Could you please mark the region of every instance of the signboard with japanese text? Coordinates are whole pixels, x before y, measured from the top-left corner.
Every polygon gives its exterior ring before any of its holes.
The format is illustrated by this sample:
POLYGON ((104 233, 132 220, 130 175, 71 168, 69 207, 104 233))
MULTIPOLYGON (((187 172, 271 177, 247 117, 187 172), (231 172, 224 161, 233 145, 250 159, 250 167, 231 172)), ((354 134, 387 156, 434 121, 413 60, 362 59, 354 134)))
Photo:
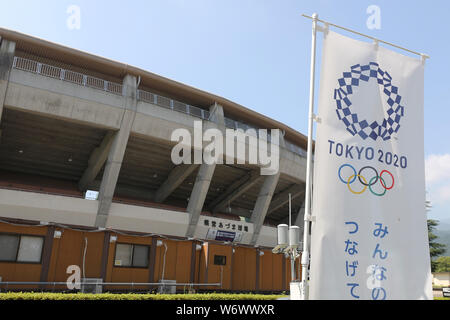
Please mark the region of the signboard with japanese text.
POLYGON ((228 242, 240 242, 242 238, 242 233, 240 232, 232 232, 214 229, 210 228, 208 231, 206 238, 208 240, 212 240, 228 242))
POLYGON ((317 132, 314 161, 313 201, 312 214, 315 218, 311 232, 310 299, 365 299, 376 300, 399 299, 432 299, 431 275, 425 205, 424 142, 424 63, 419 59, 403 55, 372 43, 358 41, 329 31, 324 36, 321 70, 317 132))

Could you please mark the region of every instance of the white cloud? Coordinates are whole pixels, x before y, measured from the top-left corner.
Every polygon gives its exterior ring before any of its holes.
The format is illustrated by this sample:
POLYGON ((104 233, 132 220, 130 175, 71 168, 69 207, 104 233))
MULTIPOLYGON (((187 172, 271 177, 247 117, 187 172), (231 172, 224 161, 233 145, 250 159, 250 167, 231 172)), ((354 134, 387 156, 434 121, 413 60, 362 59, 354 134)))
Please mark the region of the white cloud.
POLYGON ((438 189, 437 193, 438 197, 438 200, 442 202, 445 202, 450 200, 450 184, 448 185, 446 185, 438 189))
POLYGON ((432 154, 427 157, 425 161, 425 167, 427 190, 429 196, 429 200, 434 204, 443 205, 447 208, 450 204, 450 154, 432 154))
POLYGON ((450 188, 450 154, 437 155, 433 154, 429 155, 425 161, 425 168, 427 187, 429 187, 434 184, 440 182, 447 182, 450 188))

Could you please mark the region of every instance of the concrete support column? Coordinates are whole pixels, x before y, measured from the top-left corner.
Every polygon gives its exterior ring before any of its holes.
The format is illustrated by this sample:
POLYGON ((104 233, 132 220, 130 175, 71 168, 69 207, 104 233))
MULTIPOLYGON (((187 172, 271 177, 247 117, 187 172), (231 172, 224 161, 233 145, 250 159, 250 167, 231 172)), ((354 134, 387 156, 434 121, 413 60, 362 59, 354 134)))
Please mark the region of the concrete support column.
MULTIPOLYGON (((208 190, 215 170, 216 164, 210 164, 203 163, 200 166, 192 192, 188 204, 187 211, 190 215, 190 219, 186 235, 186 237, 193 237, 195 232, 208 190)), ((221 106, 216 103, 210 109, 211 119, 212 121, 207 123, 204 127, 205 130, 216 127, 223 131, 225 131, 224 115, 222 106, 221 106)))
POLYGON ((88 167, 84 172, 79 182, 79 187, 80 191, 86 191, 88 188, 94 181, 107 159, 113 142, 116 134, 116 132, 108 131, 105 136, 100 146, 93 151, 88 162, 88 167))
POLYGON ((301 230, 303 230, 304 224, 304 214, 305 212, 304 201, 294 221, 293 225, 299 226, 301 230))
POLYGON ((269 206, 279 179, 280 173, 276 173, 278 174, 267 176, 265 179, 263 185, 260 190, 252 215, 250 219, 254 226, 254 230, 251 242, 250 243, 251 245, 255 245, 259 237, 260 232, 266 216, 269 206))
MULTIPOLYGON (((16 45, 15 42, 0 38, 1 42, 0 47, 0 123, 2 116, 4 107, 4 103, 10 75, 14 59, 15 49, 16 45)), ((1 129, 0 131, 0 138, 1 136, 1 129)))
POLYGON ((99 194, 99 205, 95 225, 97 227, 105 227, 117 182, 123 159, 131 130, 136 115, 137 101, 137 83, 136 76, 126 75, 123 82, 123 89, 124 109, 120 129, 115 134, 110 149, 101 184, 99 194))
MULTIPOLYGON (((273 195, 279 180, 280 174, 279 170, 275 175, 269 175, 264 178, 264 182, 261 188, 250 220, 253 224, 254 228, 252 239, 250 243, 251 245, 255 245, 257 243, 261 229, 270 206, 273 195)), ((280 146, 284 146, 284 138, 280 136, 280 146)))

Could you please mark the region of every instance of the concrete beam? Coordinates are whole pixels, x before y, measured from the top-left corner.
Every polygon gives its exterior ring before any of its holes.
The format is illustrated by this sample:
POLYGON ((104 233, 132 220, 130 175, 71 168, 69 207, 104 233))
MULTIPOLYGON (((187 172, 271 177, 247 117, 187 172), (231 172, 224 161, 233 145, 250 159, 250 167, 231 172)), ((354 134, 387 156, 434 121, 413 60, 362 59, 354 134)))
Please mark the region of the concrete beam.
POLYGON ((305 190, 303 186, 297 185, 293 185, 282 192, 276 195, 273 199, 270 205, 268 212, 268 214, 270 214, 275 211, 287 204, 288 204, 289 200, 289 194, 291 194, 291 199, 293 200, 298 197, 304 195, 305 190))
POLYGON ((93 151, 88 162, 88 168, 84 172, 79 182, 79 190, 83 191, 87 190, 88 186, 94 181, 107 159, 112 145, 117 132, 108 131, 103 140, 100 146, 93 151))
POLYGON ((231 207, 231 214, 236 215, 241 217, 250 218, 252 214, 252 210, 250 210, 238 207, 231 207))
MULTIPOLYGON (((193 237, 198 224, 199 219, 209 188, 215 170, 216 164, 210 164, 202 163, 200 167, 190 198, 187 209, 187 211, 190 215, 188 229, 187 227, 186 237, 193 237)), ((204 128, 206 130, 210 128, 217 127, 221 130, 225 131, 225 126, 223 108, 217 103, 210 107, 211 121, 208 121, 204 128)))
POLYGON ((99 203, 97 215, 95 223, 95 227, 105 227, 117 182, 123 159, 133 123, 136 116, 137 100, 136 94, 137 92, 137 83, 136 76, 126 75, 123 82, 123 89, 124 109, 121 123, 119 131, 115 135, 110 150, 106 164, 99 192, 99 203))
MULTIPOLYGON (((5 39, 0 38, 1 43, 0 46, 0 121, 1 121, 7 89, 9 81, 10 73, 13 65, 16 43, 5 39)), ((0 139, 1 137, 1 129, 0 131, 0 139)))
MULTIPOLYGON (((149 201, 154 201, 154 193, 149 189, 145 189, 138 187, 129 186, 123 185, 116 185, 115 192, 116 193, 120 194, 122 196, 129 197, 135 199, 141 199, 149 201)), ((97 180, 94 181, 87 186, 88 189, 93 190, 99 190, 101 185, 101 181, 97 180)))
POLYGON ((225 209, 227 205, 244 193, 253 186, 264 178, 264 176, 261 176, 259 170, 254 170, 231 184, 224 193, 213 201, 210 206, 212 212, 215 213, 221 211, 225 209))
POLYGON ((200 165, 196 164, 182 164, 172 169, 168 177, 155 193, 154 201, 160 203, 164 201, 167 197, 183 183, 185 179, 195 171, 200 165))

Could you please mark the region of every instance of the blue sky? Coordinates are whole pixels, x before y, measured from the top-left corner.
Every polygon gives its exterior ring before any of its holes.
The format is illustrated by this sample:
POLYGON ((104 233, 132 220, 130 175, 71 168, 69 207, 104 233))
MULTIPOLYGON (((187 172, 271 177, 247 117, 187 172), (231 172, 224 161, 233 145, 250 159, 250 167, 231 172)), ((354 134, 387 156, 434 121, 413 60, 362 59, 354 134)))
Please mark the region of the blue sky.
POLYGON ((0 21, 1 26, 122 62, 127 63, 227 98, 280 121, 303 133, 307 132, 307 116, 311 30, 311 21, 301 17, 301 13, 311 14, 316 11, 321 18, 429 55, 431 59, 427 61, 425 80, 425 146, 428 196, 434 205, 429 217, 450 221, 450 82, 447 77, 450 71, 450 43, 448 39, 450 2, 443 0, 424 2, 419 1, 331 0, 302 1, 284 0, 154 0, 104 1, 60 0, 48 1, 1 0, 0 21), (365 11, 369 5, 378 5, 381 11, 381 29, 369 30, 365 24, 369 16, 365 11), (81 27, 78 31, 67 28, 67 9, 71 4, 81 8, 81 27))

